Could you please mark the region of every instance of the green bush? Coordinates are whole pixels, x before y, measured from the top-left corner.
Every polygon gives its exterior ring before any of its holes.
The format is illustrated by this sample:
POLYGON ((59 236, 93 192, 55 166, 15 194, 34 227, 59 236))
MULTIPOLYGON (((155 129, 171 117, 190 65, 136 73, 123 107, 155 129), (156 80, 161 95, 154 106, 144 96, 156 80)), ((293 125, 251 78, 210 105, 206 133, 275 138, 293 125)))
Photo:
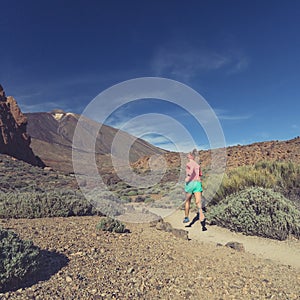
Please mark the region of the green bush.
POLYGON ((69 188, 75 186, 75 181, 73 177, 58 173, 46 171, 41 168, 32 166, 22 161, 17 160, 13 160, 10 158, 0 154, 0 191, 7 192, 13 192, 17 190, 21 192, 44 191, 50 191, 56 188, 69 188))
POLYGON ((271 188, 275 191, 280 192, 291 200, 300 208, 300 166, 291 162, 275 162, 263 161, 251 166, 245 166, 236 168, 228 172, 224 177, 220 187, 210 204, 213 205, 217 204, 228 196, 249 187, 256 187, 271 188))
POLYGON ((132 190, 128 192, 127 195, 128 196, 134 196, 138 195, 138 192, 134 190, 132 190))
POLYGON ((146 197, 144 202, 145 204, 154 203, 155 201, 156 200, 150 197, 146 197))
POLYGON ((127 203, 131 201, 131 198, 127 196, 122 196, 121 195, 120 200, 122 203, 127 203))
POLYGON ((24 241, 19 238, 14 232, 10 231, 0 228, 0 292, 3 287, 17 280, 21 280, 26 274, 35 270, 38 266, 38 262, 39 248, 33 245, 31 241, 24 241))
POLYGON ((211 224, 215 224, 237 232, 242 232, 248 235, 253 235, 282 240, 286 239, 290 234, 295 236, 296 238, 300 238, 300 212, 289 199, 278 193, 271 190, 257 187, 252 187, 237 193, 233 194, 217 205, 210 208, 206 216, 211 224))
POLYGON ((125 212, 124 205, 124 201, 123 201, 118 198, 111 192, 107 192, 97 188, 92 190, 85 194, 90 203, 94 204, 93 205, 102 215, 114 217, 122 214, 125 212))
POLYGON ((122 233, 126 232, 126 226, 121 222, 115 219, 108 217, 106 217, 102 219, 101 220, 97 225, 96 228, 99 230, 113 232, 118 233, 122 233))
POLYGON ((82 194, 70 190, 61 192, 62 191, 55 191, 48 192, 18 192, 0 193, 0 218, 31 218, 54 217, 60 217, 79 216, 100 214, 90 202, 86 200, 82 194))

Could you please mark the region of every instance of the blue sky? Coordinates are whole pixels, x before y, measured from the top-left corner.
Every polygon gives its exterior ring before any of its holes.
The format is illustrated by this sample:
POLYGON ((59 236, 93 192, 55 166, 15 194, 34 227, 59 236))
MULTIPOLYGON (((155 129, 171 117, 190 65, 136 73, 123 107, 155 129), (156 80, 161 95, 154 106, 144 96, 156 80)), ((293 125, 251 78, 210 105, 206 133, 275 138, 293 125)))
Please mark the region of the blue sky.
MULTIPOLYGON (((123 81, 141 77, 162 77, 178 81, 190 87, 202 95, 215 112, 222 127, 227 145, 244 144, 268 140, 287 140, 300 135, 300 86, 299 82, 300 58, 300 1, 294 0, 284 1, 256 0, 164 1, 101 1, 40 1, 36 0, 18 1, 1 1, 0 34, 1 39, 0 56, 0 82, 8 95, 15 96, 23 112, 48 111, 57 108, 76 113, 82 113, 91 100, 104 90, 123 81)), ((157 135, 155 126, 159 126, 151 113, 159 113, 171 116, 190 130, 199 148, 209 148, 207 138, 195 125, 191 118, 182 117, 182 111, 168 103, 158 104, 157 100, 142 101, 119 109, 108 123, 120 127, 128 118, 147 113, 154 118, 138 124, 133 122, 127 129, 134 135, 147 137, 149 141, 165 148, 172 148, 167 141, 174 138, 173 143, 185 143, 180 134, 175 132, 164 137, 157 135)), ((172 132, 172 124, 165 118, 164 127, 172 132)), ((102 107, 105 111, 105 100, 102 107)))

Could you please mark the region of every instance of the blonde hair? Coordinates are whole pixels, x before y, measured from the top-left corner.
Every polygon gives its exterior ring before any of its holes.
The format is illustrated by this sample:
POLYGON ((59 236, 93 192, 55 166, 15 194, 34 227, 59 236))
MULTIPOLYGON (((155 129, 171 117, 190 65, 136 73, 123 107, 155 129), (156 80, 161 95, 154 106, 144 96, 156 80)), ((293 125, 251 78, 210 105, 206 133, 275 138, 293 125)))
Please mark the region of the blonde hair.
POLYGON ((197 149, 193 149, 192 152, 189 153, 195 158, 193 159, 199 164, 200 163, 200 159, 198 150, 197 149))

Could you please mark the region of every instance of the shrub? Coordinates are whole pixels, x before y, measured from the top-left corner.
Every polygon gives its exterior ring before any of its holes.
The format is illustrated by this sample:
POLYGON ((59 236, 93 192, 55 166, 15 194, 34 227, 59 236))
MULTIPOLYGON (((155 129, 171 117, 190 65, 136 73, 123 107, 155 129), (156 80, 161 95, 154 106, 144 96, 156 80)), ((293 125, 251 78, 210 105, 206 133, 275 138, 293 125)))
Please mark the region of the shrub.
POLYGON ((269 189, 253 187, 234 194, 228 197, 222 202, 215 206, 211 207, 206 216, 210 220, 211 224, 214 224, 225 227, 231 230, 244 233, 248 235, 254 235, 281 240, 286 239, 290 233, 291 234, 300 239, 300 211, 295 207, 293 203, 282 195, 269 189))
POLYGON ((138 192, 134 190, 132 190, 128 192, 127 195, 128 196, 134 196, 138 195, 138 192))
POLYGON ((125 212, 124 205, 123 205, 121 200, 115 197, 114 193, 110 192, 104 192, 100 189, 97 188, 90 191, 86 194, 85 194, 88 200, 96 207, 97 211, 100 211, 102 215, 114 217, 124 213, 125 212))
POLYGON ((99 230, 113 232, 119 233, 123 233, 126 232, 126 226, 121 222, 115 219, 108 217, 106 217, 102 219, 101 220, 97 225, 96 228, 99 230))
POLYGON ((214 205, 226 198, 228 196, 249 187, 256 187, 271 188, 278 192, 280 192, 294 202, 300 209, 300 201, 299 197, 300 193, 300 166, 291 162, 273 162, 263 161, 251 166, 245 166, 236 168, 228 172, 224 177, 220 187, 210 204, 214 205))
POLYGON ((154 199, 150 197, 146 197, 144 203, 147 204, 155 202, 155 199, 154 199))
POLYGON ((127 203, 131 201, 131 198, 127 196, 121 196, 120 199, 122 203, 127 203))
POLYGON ((38 262, 39 248, 33 245, 32 241, 24 241, 19 238, 14 232, 10 231, 0 228, 0 291, 4 287, 13 282, 17 280, 21 280, 26 274, 33 271, 37 268, 38 262))
POLYGON ((48 192, 20 192, 0 193, 0 218, 31 218, 54 217, 60 217, 79 216, 100 214, 91 203, 87 201, 81 193, 77 193, 73 191, 54 191, 48 192))

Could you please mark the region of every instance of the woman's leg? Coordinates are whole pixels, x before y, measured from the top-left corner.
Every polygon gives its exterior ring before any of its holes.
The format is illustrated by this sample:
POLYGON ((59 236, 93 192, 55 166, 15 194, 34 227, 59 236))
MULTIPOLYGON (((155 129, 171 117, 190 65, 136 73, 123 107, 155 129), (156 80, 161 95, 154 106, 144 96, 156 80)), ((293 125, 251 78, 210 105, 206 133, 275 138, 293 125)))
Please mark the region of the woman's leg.
POLYGON ((188 218, 189 214, 190 206, 192 195, 193 194, 186 193, 185 208, 185 217, 188 218))
POLYGON ((195 192, 194 194, 195 196, 196 204, 198 208, 199 214, 199 219, 201 223, 205 218, 205 216, 202 209, 201 202, 201 192, 195 192))

